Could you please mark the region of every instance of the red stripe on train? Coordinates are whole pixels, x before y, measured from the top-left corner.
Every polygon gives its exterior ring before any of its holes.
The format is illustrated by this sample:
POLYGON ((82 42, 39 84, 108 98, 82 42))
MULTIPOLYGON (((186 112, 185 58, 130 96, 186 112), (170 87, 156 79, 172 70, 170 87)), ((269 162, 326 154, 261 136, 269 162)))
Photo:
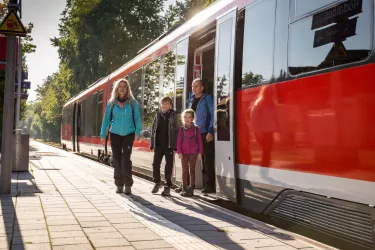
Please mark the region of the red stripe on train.
MULTIPOLYGON (((83 137, 81 136, 77 138, 79 142, 84 143, 94 144, 99 146, 103 146, 104 149, 104 144, 102 143, 101 138, 97 137, 83 137)), ((136 147, 138 151, 139 150, 146 151, 151 151, 150 148, 150 140, 141 140, 137 141, 134 141, 133 147, 136 147)), ((110 140, 108 140, 108 146, 110 146, 110 140)))
POLYGON ((271 148, 271 163, 267 167, 340 177, 375 182, 375 83, 373 76, 375 69, 375 63, 357 67, 269 85, 265 91, 270 98, 275 97, 275 104, 269 104, 268 109, 263 107, 263 127, 272 126, 272 119, 266 116, 274 112, 280 131, 274 135, 273 143, 267 143, 267 134, 264 138, 266 142, 262 145, 261 132, 255 133, 257 126, 262 128, 262 124, 252 124, 250 112, 260 93, 260 88, 250 88, 236 92, 237 114, 237 163, 249 165, 260 165, 267 161, 267 148, 271 148), (242 117, 247 117, 244 123, 242 117))

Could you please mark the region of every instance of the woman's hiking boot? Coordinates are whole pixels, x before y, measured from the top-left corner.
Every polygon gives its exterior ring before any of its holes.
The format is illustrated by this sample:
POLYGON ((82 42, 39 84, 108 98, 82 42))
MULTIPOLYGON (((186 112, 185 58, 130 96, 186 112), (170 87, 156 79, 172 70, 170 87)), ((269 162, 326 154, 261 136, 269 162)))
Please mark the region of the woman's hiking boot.
POLYGON ((154 194, 158 193, 159 190, 161 186, 160 184, 155 184, 151 192, 154 194))
POLYGON ((163 196, 170 196, 171 194, 170 193, 170 189, 172 189, 168 186, 165 186, 164 189, 161 194, 163 196))

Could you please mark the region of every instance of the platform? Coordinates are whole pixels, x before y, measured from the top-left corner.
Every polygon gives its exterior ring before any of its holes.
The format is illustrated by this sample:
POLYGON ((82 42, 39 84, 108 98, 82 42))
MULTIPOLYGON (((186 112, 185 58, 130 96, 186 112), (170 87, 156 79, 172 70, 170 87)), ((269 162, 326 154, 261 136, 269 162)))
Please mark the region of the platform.
POLYGON ((334 249, 317 242, 285 231, 214 205, 199 199, 184 198, 173 192, 170 198, 150 194, 154 183, 135 177, 131 196, 116 194, 113 182, 113 169, 91 160, 35 141, 30 141, 30 172, 12 174, 12 195, 0 195, 0 249, 134 249, 250 249, 273 250, 318 249, 334 249))

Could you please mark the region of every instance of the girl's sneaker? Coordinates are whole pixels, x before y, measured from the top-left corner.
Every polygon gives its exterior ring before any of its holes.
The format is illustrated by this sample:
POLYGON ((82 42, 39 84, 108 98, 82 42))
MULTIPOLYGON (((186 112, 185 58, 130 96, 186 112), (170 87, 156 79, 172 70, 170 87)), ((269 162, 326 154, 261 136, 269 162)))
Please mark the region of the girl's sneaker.
POLYGON ((187 190, 186 194, 187 192, 187 197, 193 197, 194 195, 194 189, 190 187, 189 186, 187 190))
POLYGON ((181 193, 183 189, 183 186, 182 185, 176 189, 175 190, 176 193, 181 193))
POLYGON ((193 189, 189 187, 186 188, 186 189, 181 192, 181 196, 186 197, 193 197, 194 195, 194 189, 193 189))
POLYGON ((188 187, 187 187, 183 185, 182 188, 182 190, 180 194, 181 196, 186 197, 188 196, 188 187))

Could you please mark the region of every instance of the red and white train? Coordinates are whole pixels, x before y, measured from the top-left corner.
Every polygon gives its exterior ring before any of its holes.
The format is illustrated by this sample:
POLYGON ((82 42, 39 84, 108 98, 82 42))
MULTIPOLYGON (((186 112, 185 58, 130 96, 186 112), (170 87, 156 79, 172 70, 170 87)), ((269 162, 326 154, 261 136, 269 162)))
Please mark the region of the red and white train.
MULTIPOLYGON (((368 0, 221 0, 210 6, 182 25, 166 33, 139 52, 138 56, 67 102, 63 109, 61 141, 65 147, 78 152, 100 156, 104 148, 100 141, 99 134, 104 110, 114 81, 126 77, 130 81, 134 94, 141 106, 144 136, 143 140, 136 142, 132 158, 135 170, 151 173, 152 154, 149 150, 148 130, 158 106, 159 99, 164 95, 174 96, 174 107, 179 113, 184 109, 192 80, 197 77, 202 78, 207 92, 213 95, 215 115, 216 187, 218 196, 234 202, 238 205, 273 218, 278 218, 322 232, 363 248, 374 249, 375 211, 375 107, 375 73, 374 30, 374 0, 368 0)), ((181 167, 176 160, 175 181, 181 180, 181 167)))

